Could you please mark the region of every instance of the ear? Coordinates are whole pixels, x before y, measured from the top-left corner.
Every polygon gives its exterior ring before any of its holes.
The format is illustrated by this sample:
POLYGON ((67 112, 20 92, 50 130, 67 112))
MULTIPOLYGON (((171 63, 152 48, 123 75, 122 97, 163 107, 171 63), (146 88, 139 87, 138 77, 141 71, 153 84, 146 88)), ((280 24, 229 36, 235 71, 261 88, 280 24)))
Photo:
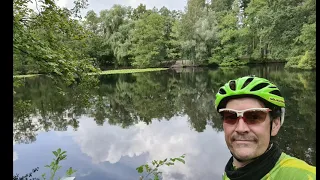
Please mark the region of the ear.
POLYGON ((276 136, 281 126, 280 117, 279 117, 275 119, 274 119, 272 123, 271 137, 272 136, 276 136))

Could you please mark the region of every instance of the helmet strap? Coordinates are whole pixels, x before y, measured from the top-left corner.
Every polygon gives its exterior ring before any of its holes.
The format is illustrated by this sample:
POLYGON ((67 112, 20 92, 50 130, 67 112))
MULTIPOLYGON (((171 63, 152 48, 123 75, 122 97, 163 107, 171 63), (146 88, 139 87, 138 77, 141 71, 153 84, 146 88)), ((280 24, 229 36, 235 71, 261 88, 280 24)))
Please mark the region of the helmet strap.
MULTIPOLYGON (((270 120, 270 139, 271 141, 271 136, 272 130, 273 120, 270 120)), ((270 142, 269 143, 270 145, 270 142)))

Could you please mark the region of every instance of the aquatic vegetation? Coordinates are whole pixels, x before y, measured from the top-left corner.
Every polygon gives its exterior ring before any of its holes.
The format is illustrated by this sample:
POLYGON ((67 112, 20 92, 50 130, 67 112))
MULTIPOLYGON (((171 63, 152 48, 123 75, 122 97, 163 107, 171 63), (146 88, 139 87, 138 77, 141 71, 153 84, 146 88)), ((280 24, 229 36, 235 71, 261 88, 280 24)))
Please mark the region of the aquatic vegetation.
MULTIPOLYGON (((46 173, 43 173, 42 175, 42 179, 45 180, 54 180, 55 178, 56 173, 62 166, 59 165, 60 162, 64 160, 66 160, 67 154, 66 156, 66 151, 62 151, 59 147, 56 151, 52 151, 52 152, 55 157, 51 162, 50 165, 43 166, 50 169, 50 173, 49 178, 46 177, 46 173)), ((41 180, 38 178, 32 178, 32 174, 38 171, 39 169, 39 167, 38 167, 34 169, 33 168, 32 172, 20 177, 19 174, 17 174, 13 176, 13 180, 41 180)), ((71 168, 73 167, 71 167, 66 171, 65 176, 68 177, 72 176, 72 175, 77 171, 71 168)), ((63 180, 60 176, 58 179, 59 180, 63 180)))
POLYGON ((174 165, 175 161, 179 161, 185 164, 185 159, 184 161, 185 155, 186 154, 184 154, 177 158, 171 158, 169 159, 167 158, 163 160, 154 160, 152 161, 152 165, 148 164, 149 163, 140 166, 135 169, 139 172, 137 173, 143 174, 144 172, 148 173, 144 176, 140 176, 140 180, 145 180, 149 175, 153 175, 154 176, 154 180, 159 180, 159 179, 161 176, 162 172, 160 172, 158 168, 165 165, 170 166, 174 165))
MULTIPOLYGON (((139 180, 146 180, 147 176, 153 175, 154 179, 155 180, 159 180, 160 177, 162 172, 159 171, 159 167, 164 166, 164 165, 171 166, 175 165, 175 161, 177 161, 181 162, 185 165, 185 154, 184 154, 179 157, 173 158, 167 158, 163 160, 153 160, 150 165, 147 163, 136 168, 136 169, 141 176, 140 176, 139 180), (146 173, 145 177, 141 174, 146 173)), ((59 163, 64 160, 66 160, 67 155, 66 152, 68 151, 62 151, 59 147, 56 151, 52 151, 52 152, 55 157, 51 162, 50 165, 45 165, 44 167, 51 169, 50 170, 49 178, 47 178, 47 174, 45 173, 42 174, 42 179, 45 180, 54 180, 56 174, 58 170, 62 167, 59 163)), ((13 180, 41 180, 38 178, 32 178, 32 174, 33 174, 39 170, 39 167, 36 167, 29 173, 25 175, 20 177, 19 174, 17 174, 13 176, 13 180)), ((78 170, 76 170, 71 167, 65 172, 65 177, 70 177, 78 170)), ((63 178, 59 177, 58 180, 63 180, 63 178)))

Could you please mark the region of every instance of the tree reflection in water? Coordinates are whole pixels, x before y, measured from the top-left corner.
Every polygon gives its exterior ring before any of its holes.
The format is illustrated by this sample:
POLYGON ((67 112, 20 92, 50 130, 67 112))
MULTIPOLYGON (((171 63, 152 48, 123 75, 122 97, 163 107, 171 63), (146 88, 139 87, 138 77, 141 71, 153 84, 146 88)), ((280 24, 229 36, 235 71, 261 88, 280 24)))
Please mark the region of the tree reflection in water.
POLYGON ((191 128, 199 133, 204 131, 207 124, 219 132, 223 131, 220 118, 214 109, 214 96, 219 87, 229 80, 241 76, 251 74, 267 78, 279 86, 286 101, 286 113, 285 122, 277 138, 281 148, 290 154, 305 160, 311 164, 316 165, 315 158, 316 154, 315 125, 316 102, 315 97, 315 72, 292 72, 277 65, 273 66, 223 68, 211 70, 205 69, 184 69, 178 72, 171 70, 167 71, 130 74, 108 75, 100 76, 98 81, 94 79, 87 79, 76 85, 67 86, 62 83, 52 81, 48 78, 42 77, 15 80, 14 109, 14 143, 31 143, 36 141, 37 132, 53 130, 58 131, 66 131, 69 126, 76 131, 79 126, 79 117, 84 116, 93 117, 97 125, 101 126, 105 123, 123 128, 127 128, 140 122, 145 122, 148 126, 153 120, 168 121, 174 116, 187 116, 191 128))

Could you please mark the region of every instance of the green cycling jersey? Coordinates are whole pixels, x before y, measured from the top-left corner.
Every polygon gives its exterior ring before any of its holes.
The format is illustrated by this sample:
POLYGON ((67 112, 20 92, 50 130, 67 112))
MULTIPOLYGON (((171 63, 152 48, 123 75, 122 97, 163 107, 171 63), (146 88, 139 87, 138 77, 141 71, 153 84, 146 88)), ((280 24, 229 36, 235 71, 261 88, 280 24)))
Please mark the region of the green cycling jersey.
MULTIPOLYGON (((261 179, 264 180, 283 180, 281 179, 290 180, 315 180, 316 178, 316 167, 308 164, 306 162, 282 152, 280 157, 279 159, 269 173, 268 173, 261 179)), ((226 174, 227 173, 224 173, 222 179, 225 180, 229 180, 229 179, 226 174)))

